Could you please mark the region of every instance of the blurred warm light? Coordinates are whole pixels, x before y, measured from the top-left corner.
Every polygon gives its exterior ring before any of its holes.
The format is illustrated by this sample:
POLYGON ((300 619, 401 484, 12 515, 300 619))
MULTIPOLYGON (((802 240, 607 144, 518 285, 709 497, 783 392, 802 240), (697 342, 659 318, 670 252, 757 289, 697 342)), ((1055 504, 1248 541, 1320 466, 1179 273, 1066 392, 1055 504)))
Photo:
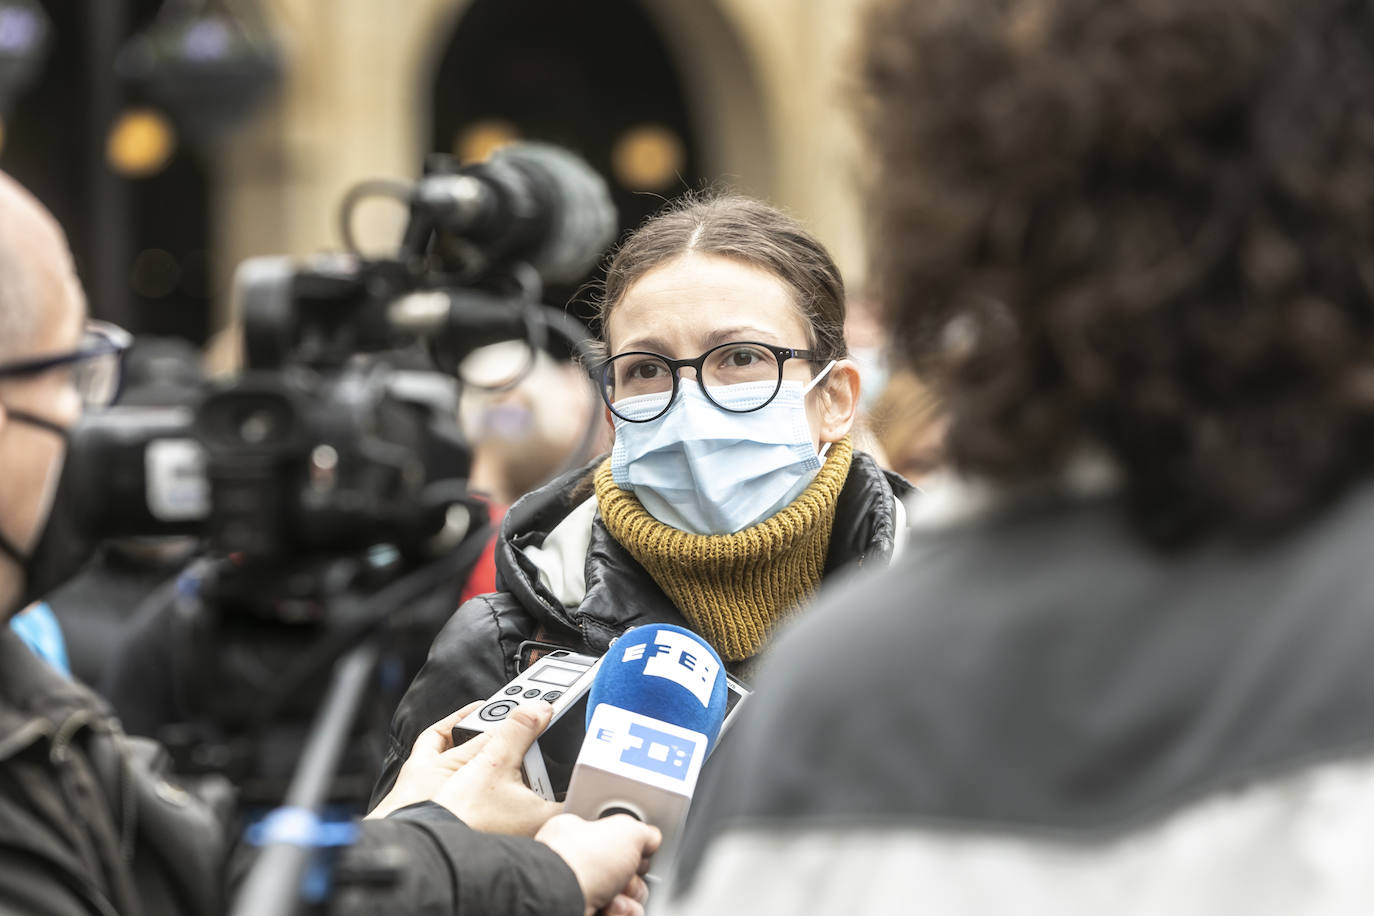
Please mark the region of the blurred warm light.
POLYGON ((458 133, 453 144, 453 150, 462 164, 467 164, 484 161, 496 150, 520 140, 520 132, 515 125, 507 121, 496 119, 488 119, 475 122, 458 133))
POLYGON ((629 129, 616 141, 612 153, 612 168, 621 186, 634 190, 660 190, 673 183, 682 170, 685 162, 684 146, 676 133, 661 125, 642 125, 629 129))
POLYGON ((130 177, 143 177, 155 174, 163 169, 175 151, 177 142, 174 128, 164 115, 152 108, 131 108, 121 113, 110 131, 107 142, 107 159, 113 170, 130 177))

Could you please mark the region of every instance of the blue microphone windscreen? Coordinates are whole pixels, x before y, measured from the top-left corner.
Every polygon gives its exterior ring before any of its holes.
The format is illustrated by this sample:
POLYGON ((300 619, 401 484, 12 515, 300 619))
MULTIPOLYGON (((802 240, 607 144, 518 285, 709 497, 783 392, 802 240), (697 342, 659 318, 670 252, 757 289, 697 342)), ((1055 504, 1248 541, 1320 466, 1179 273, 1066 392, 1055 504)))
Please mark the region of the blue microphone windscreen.
POLYGON ((642 625, 628 630, 615 641, 602 661, 589 692, 587 707, 588 724, 598 704, 605 703, 706 735, 711 748, 720 730, 727 707, 726 675, 720 658, 710 645, 692 631, 673 625, 642 625))

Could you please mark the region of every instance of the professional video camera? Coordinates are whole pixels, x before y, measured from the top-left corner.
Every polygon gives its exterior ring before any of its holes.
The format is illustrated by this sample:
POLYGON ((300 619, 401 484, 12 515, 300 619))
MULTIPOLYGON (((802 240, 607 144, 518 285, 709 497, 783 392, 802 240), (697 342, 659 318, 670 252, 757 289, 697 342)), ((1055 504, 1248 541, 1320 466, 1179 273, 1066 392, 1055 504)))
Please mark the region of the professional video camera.
POLYGON ((86 517, 82 528, 102 538, 192 534, 205 538, 206 554, 181 576, 175 589, 174 681, 192 719, 164 737, 183 772, 222 772, 240 787, 245 804, 317 805, 328 799, 364 800, 382 750, 385 717, 442 622, 486 539, 486 510, 465 486, 472 457, 457 424, 463 358, 495 341, 524 340, 532 357, 555 334, 580 347, 586 330, 562 312, 541 304, 543 282, 570 282, 584 275, 611 241, 617 221, 603 180, 581 160, 553 146, 526 144, 504 148, 482 164, 459 168, 448 156, 431 157, 418 183, 367 182, 346 196, 341 215, 349 252, 297 265, 283 258, 250 259, 239 270, 236 285, 245 343, 246 369, 236 378, 191 391, 178 405, 115 407, 86 417, 74 432, 63 482, 86 517), (379 193, 404 200, 410 215, 397 253, 364 257, 352 242, 352 210, 361 199, 379 193), (303 772, 332 755, 335 766, 303 772))
POLYGON ((158 409, 117 408, 87 418, 73 443, 72 474, 96 531, 103 536, 208 533, 214 551, 277 559, 285 552, 334 551, 387 542, 408 550, 447 546, 447 508, 461 501, 452 487, 433 484, 465 479, 469 455, 457 427, 453 384, 464 356, 493 342, 524 339, 533 350, 545 344, 549 332, 578 337, 565 314, 539 305, 541 280, 564 281, 582 276, 611 240, 615 217, 603 181, 581 161, 553 146, 527 144, 505 148, 483 164, 456 170, 450 157, 431 157, 425 178, 413 186, 370 182, 351 192, 344 205, 344 226, 355 203, 369 193, 405 194, 411 215, 396 257, 323 256, 299 268, 285 258, 260 258, 242 264, 236 281, 248 368, 237 379, 195 394, 190 403, 158 409))

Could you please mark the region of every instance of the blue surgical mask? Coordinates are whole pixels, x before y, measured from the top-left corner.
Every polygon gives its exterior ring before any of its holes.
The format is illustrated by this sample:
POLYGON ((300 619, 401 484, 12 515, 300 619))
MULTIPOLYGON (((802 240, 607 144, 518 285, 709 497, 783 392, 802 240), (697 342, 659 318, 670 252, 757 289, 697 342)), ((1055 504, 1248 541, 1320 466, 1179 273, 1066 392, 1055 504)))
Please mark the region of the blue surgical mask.
MULTIPOLYGON (((687 532, 702 535, 735 533, 765 520, 790 503, 811 483, 823 460, 814 447, 805 408, 805 396, 834 366, 834 360, 809 382, 785 380, 774 399, 761 409, 743 414, 722 409, 707 399, 695 381, 683 380, 677 399, 664 415, 653 421, 638 423, 615 417, 615 441, 612 453, 613 480, 623 489, 633 491, 646 510, 660 522, 687 532)), ((630 416, 653 416, 671 395, 667 392, 617 400, 616 411, 630 416)), ((772 390, 773 382, 749 382, 713 390, 713 396, 722 404, 757 402, 759 386, 772 390)))

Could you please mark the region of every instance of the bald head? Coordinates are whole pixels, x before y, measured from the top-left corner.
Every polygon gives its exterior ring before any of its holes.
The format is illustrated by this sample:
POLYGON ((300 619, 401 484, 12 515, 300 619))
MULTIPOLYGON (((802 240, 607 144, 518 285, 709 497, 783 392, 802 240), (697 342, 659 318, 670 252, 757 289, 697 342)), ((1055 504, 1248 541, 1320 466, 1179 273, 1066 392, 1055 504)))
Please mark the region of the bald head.
POLYGON ((52 320, 59 320, 74 300, 85 311, 65 235, 51 214, 25 189, 4 172, 0 172, 0 361, 23 358, 42 345, 52 320))

